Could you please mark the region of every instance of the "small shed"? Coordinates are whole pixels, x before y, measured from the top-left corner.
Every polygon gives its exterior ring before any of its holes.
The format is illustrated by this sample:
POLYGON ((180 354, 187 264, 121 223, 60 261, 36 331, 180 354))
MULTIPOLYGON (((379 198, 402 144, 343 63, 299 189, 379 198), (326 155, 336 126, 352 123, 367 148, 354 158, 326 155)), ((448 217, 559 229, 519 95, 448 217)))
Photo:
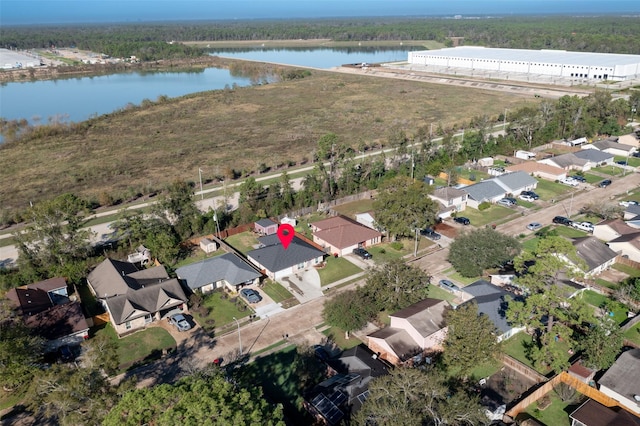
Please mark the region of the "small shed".
POLYGON ((478 160, 478 165, 480 166, 489 167, 494 165, 494 161, 492 157, 486 157, 478 160))
POLYGON ((285 217, 282 219, 281 220, 281 224, 288 224, 294 227, 297 225, 297 220, 293 218, 285 217))
POLYGON ((219 248, 218 247, 217 243, 207 238, 202 238, 200 241, 199 245, 202 250, 206 253, 208 254, 213 252, 217 250, 219 248))
POLYGON ((355 215, 356 219, 357 222, 367 227, 372 229, 376 229, 375 223, 375 219, 373 217, 370 213, 360 213, 355 215))
POLYGON ((278 227, 278 223, 277 223, 270 219, 260 219, 259 221, 255 222, 254 226, 255 232, 261 235, 269 235, 276 234, 278 227))
POLYGON ((435 181, 436 180, 432 177, 430 176, 426 176, 423 178, 423 182, 427 185, 434 185, 435 181))

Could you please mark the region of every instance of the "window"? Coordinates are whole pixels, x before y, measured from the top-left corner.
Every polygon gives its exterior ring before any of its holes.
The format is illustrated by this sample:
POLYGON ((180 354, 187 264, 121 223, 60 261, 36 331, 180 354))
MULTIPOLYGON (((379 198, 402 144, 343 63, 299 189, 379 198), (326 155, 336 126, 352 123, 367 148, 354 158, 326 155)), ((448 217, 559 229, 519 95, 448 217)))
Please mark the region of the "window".
POLYGON ((301 263, 297 265, 298 269, 303 269, 304 267, 304 263, 301 263))
POLYGON ((132 328, 131 321, 127 321, 125 324, 126 331, 127 330, 128 330, 132 328))
POLYGON ((146 314, 144 318, 145 320, 145 324, 151 323, 152 321, 152 316, 151 314, 147 314, 147 316, 146 314))

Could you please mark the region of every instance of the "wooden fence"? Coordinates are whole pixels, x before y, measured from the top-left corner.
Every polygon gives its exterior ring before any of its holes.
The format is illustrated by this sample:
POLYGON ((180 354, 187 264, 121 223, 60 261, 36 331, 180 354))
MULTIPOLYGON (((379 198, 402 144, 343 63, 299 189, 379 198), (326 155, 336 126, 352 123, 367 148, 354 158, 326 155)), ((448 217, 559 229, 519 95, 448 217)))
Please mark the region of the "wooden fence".
POLYGON ((633 268, 640 269, 640 263, 624 257, 619 255, 616 259, 616 263, 619 263, 633 268))
POLYGON ((531 368, 519 361, 508 355, 502 354, 501 359, 502 363, 521 374, 529 378, 538 384, 545 382, 549 379, 531 368))

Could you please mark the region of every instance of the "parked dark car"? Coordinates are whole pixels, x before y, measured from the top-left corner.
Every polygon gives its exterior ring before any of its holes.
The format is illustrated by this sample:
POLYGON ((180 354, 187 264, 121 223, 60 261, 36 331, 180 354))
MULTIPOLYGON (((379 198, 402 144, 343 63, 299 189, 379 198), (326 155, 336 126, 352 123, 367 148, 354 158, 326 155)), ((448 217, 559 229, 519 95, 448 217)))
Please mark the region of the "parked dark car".
POLYGON ((633 157, 640 158, 640 151, 636 151, 638 152, 634 152, 632 155, 633 157))
POLYGON ((441 235, 430 228, 426 228, 420 231, 421 235, 422 235, 428 238, 436 241, 441 239, 441 235))
POLYGON ((330 358, 329 354, 325 348, 321 345, 314 345, 313 348, 315 357, 319 360, 325 362, 329 360, 330 358))
POLYGON ((259 293, 255 290, 248 288, 246 288, 241 290, 241 295, 250 303, 256 303, 261 302, 262 298, 259 293))
POLYGON ((538 200, 540 196, 533 191, 524 191, 520 194, 522 195, 530 197, 534 199, 534 200, 538 200))
POLYGON ((612 181, 608 179, 607 179, 605 180, 604 180, 599 183, 599 187, 603 188, 608 186, 611 185, 612 181))
POLYGON ((368 251, 363 248, 355 248, 357 249, 353 249, 353 254, 354 254, 363 259, 367 260, 372 258, 372 256, 368 251))
POLYGON ((463 225, 470 225, 470 221, 468 218, 464 217, 455 217, 454 220, 457 223, 459 223, 463 225))
POLYGON ((568 226, 571 226, 573 222, 572 220, 563 216, 557 216, 553 218, 553 223, 560 224, 568 226))
POLYGON ((586 182, 586 178, 584 176, 578 175, 573 175, 569 177, 575 180, 583 183, 586 182))
POLYGON ((616 161, 616 164, 620 165, 627 166, 627 161, 623 160, 619 161, 616 161))

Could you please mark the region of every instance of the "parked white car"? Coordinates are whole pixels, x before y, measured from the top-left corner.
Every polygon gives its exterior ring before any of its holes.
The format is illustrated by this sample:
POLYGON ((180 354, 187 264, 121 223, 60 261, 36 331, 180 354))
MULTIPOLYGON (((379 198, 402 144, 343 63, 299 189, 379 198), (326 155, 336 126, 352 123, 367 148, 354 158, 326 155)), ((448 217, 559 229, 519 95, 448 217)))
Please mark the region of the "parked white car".
POLYGON ((572 178, 564 178, 559 180, 560 183, 574 187, 577 187, 579 184, 580 183, 576 180, 572 178))
POLYGON ((524 201, 533 202, 535 201, 535 198, 529 195, 520 195, 519 198, 524 201))
POLYGON ((586 232, 593 233, 594 229, 593 223, 589 222, 573 222, 572 225, 575 228, 586 232))

